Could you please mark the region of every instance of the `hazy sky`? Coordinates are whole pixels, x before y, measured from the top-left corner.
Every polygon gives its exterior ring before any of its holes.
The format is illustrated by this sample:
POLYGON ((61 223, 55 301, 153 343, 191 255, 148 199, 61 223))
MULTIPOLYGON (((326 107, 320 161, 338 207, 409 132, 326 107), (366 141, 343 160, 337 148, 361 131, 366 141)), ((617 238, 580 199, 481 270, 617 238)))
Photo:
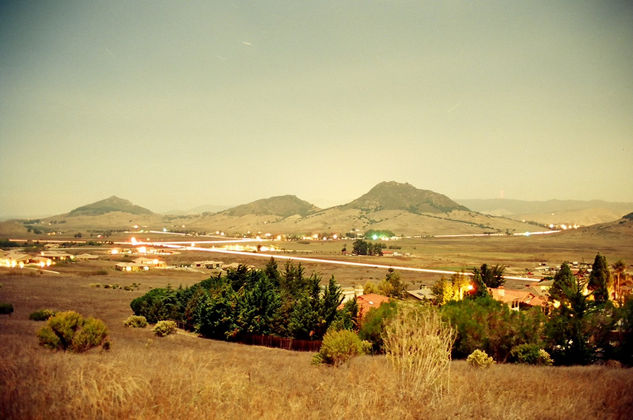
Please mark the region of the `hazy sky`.
POLYGON ((204 204, 238 204, 275 195, 294 194, 319 206, 339 205, 360 196, 381 180, 396 180, 458 198, 587 199, 633 201, 633 1, 625 1, 299 1, 196 1, 10 2, 0 2, 0 215, 43 215, 62 212, 114 194, 156 211, 185 209, 204 204))

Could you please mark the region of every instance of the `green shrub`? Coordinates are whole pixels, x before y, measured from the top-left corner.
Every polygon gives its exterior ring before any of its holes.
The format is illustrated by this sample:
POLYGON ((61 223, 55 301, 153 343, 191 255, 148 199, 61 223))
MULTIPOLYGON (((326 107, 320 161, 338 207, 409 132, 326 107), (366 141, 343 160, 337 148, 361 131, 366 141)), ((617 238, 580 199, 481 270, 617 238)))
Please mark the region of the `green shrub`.
POLYGON ((84 320, 83 327, 79 329, 74 336, 72 342, 71 350, 75 352, 83 352, 93 347, 103 345, 104 349, 108 349, 111 345, 107 339, 108 331, 106 326, 103 321, 90 317, 84 320))
POLYGON ((56 311, 54 311, 50 309, 43 309, 34 312, 29 315, 29 319, 31 320, 38 321, 45 321, 52 317, 56 315, 56 311))
POLYGON ((524 311, 513 311, 506 305, 489 298, 480 298, 476 299, 466 299, 462 301, 451 301, 442 306, 441 311, 444 319, 450 323, 458 332, 452 353, 453 358, 464 358, 477 349, 483 350, 500 362, 506 361, 512 348, 521 344, 536 344, 542 340, 543 334, 544 315, 540 309, 534 308, 524 311))
POLYGON ((367 354, 372 345, 369 342, 361 340, 354 332, 347 330, 342 330, 338 331, 330 331, 325 334, 319 353, 313 357, 314 364, 322 363, 337 366, 346 362, 356 355, 367 354))
POLYGON ((145 317, 144 316, 130 315, 124 322, 124 326, 128 327, 137 328, 145 328, 147 325, 147 321, 145 317))
POLYGON ((510 359, 514 362, 535 365, 552 365, 552 360, 549 354, 545 350, 534 344, 524 344, 513 347, 510 353, 510 359))
POLYGON ((12 304, 6 303, 0 303, 0 314, 9 314, 9 315, 14 312, 14 309, 12 304))
POLYGON ((162 321, 158 321, 154 327, 153 331, 157 336, 162 337, 169 335, 175 332, 177 324, 173 321, 169 320, 164 320, 162 321))
POLYGON ((359 332, 359 336, 361 339, 369 341, 372 345, 372 353, 380 353, 384 352, 383 339, 385 324, 395 315, 397 308, 395 302, 383 303, 379 308, 373 308, 369 311, 361 322, 361 326, 359 332))
POLYGON ((65 311, 57 314, 48 319, 47 325, 38 332, 39 345, 56 350, 69 350, 75 352, 83 352, 93 347, 102 345, 104 349, 108 349, 110 345, 107 328, 103 321, 90 317, 85 319, 79 313, 72 311, 65 311))
POLYGON ((473 367, 480 368, 487 368, 495 363, 492 357, 488 356, 485 351, 479 350, 477 349, 470 354, 466 359, 469 365, 473 367))

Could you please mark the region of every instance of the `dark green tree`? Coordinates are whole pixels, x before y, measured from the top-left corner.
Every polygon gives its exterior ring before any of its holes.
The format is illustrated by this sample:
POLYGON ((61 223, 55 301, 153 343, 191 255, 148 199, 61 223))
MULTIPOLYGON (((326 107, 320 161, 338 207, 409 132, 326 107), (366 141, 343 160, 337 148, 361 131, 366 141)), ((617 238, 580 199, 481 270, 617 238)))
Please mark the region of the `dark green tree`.
POLYGON ((482 264, 478 270, 477 268, 473 269, 473 273, 477 273, 480 275, 483 282, 487 287, 492 288, 496 288, 502 286, 505 282, 503 275, 505 270, 505 266, 501 265, 489 266, 486 264, 482 264))
POLYGON ((321 317, 325 322, 325 331, 336 317, 337 309, 342 302, 343 299, 341 289, 332 275, 328 284, 324 289, 321 307, 321 317))
POLYGON ((564 290, 570 290, 577 281, 570 268, 568 264, 565 261, 561 266, 557 273, 555 274, 553 283, 549 290, 550 300, 555 300, 561 302, 565 301, 568 297, 564 290))
POLYGON ((609 289, 611 277, 606 258, 598 253, 595 258, 589 278, 588 289, 592 291, 595 301, 599 303, 605 303, 609 298, 609 289))
POLYGON ((220 339, 228 339, 233 337, 239 332, 239 328, 236 322, 237 318, 237 297, 235 292, 227 282, 218 290, 203 297, 198 307, 198 316, 197 332, 206 337, 220 339))
POLYGON ((281 303, 281 299, 278 290, 274 286, 273 281, 266 276, 263 272, 255 272, 256 278, 250 287, 243 289, 243 293, 238 301, 238 311, 237 324, 241 332, 256 334, 271 334, 273 331, 274 320, 281 303))
POLYGON ((348 330, 358 330, 358 312, 359 308, 358 306, 356 297, 353 298, 349 300, 344 304, 343 308, 337 311, 334 321, 330 324, 330 328, 337 330, 347 329, 348 330))
POLYGON ((557 364, 587 364, 593 362, 595 355, 595 349, 590 343, 592 331, 592 315, 595 308, 584 293, 585 283, 571 275, 571 284, 560 283, 559 307, 553 310, 546 325, 546 331, 550 348, 550 352, 557 364))

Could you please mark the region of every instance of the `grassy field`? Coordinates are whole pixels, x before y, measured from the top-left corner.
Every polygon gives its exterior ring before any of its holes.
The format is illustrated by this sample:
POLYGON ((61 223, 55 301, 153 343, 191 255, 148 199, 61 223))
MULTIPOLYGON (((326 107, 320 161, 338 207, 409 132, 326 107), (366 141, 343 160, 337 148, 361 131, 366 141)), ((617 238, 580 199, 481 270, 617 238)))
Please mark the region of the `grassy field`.
POLYGON ((633 370, 602 367, 532 367, 512 365, 497 365, 486 371, 473 370, 462 361, 452 361, 449 392, 441 398, 433 398, 428 394, 412 394, 405 383, 400 383, 384 357, 362 356, 341 369, 310 365, 311 354, 208 340, 183 332, 164 338, 156 338, 149 329, 126 329, 121 323, 131 312, 128 302, 151 287, 165 286, 168 282, 190 284, 201 279, 197 273, 179 273, 178 282, 164 272, 148 272, 135 277, 115 272, 104 275, 74 275, 69 272, 62 275, 11 275, 6 270, 0 274, 0 300, 15 305, 14 315, 0 317, 0 412, 8 419, 43 418, 315 418, 479 418, 504 419, 629 418, 633 408, 633 370), (96 350, 77 355, 51 352, 38 346, 35 332, 44 324, 27 320, 30 313, 41 308, 74 309, 85 315, 103 319, 109 327, 113 347, 107 352, 96 350), (90 285, 105 280, 122 284, 141 282, 141 290, 131 291, 96 288, 90 285))

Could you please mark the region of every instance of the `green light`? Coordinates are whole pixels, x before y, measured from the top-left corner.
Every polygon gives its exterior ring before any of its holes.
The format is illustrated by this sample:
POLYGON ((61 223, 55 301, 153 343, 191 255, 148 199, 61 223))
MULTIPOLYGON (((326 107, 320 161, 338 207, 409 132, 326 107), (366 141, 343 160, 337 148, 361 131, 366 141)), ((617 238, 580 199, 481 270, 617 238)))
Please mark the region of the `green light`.
POLYGON ((379 237, 375 234, 372 236, 373 240, 377 240, 378 238, 379 237))

